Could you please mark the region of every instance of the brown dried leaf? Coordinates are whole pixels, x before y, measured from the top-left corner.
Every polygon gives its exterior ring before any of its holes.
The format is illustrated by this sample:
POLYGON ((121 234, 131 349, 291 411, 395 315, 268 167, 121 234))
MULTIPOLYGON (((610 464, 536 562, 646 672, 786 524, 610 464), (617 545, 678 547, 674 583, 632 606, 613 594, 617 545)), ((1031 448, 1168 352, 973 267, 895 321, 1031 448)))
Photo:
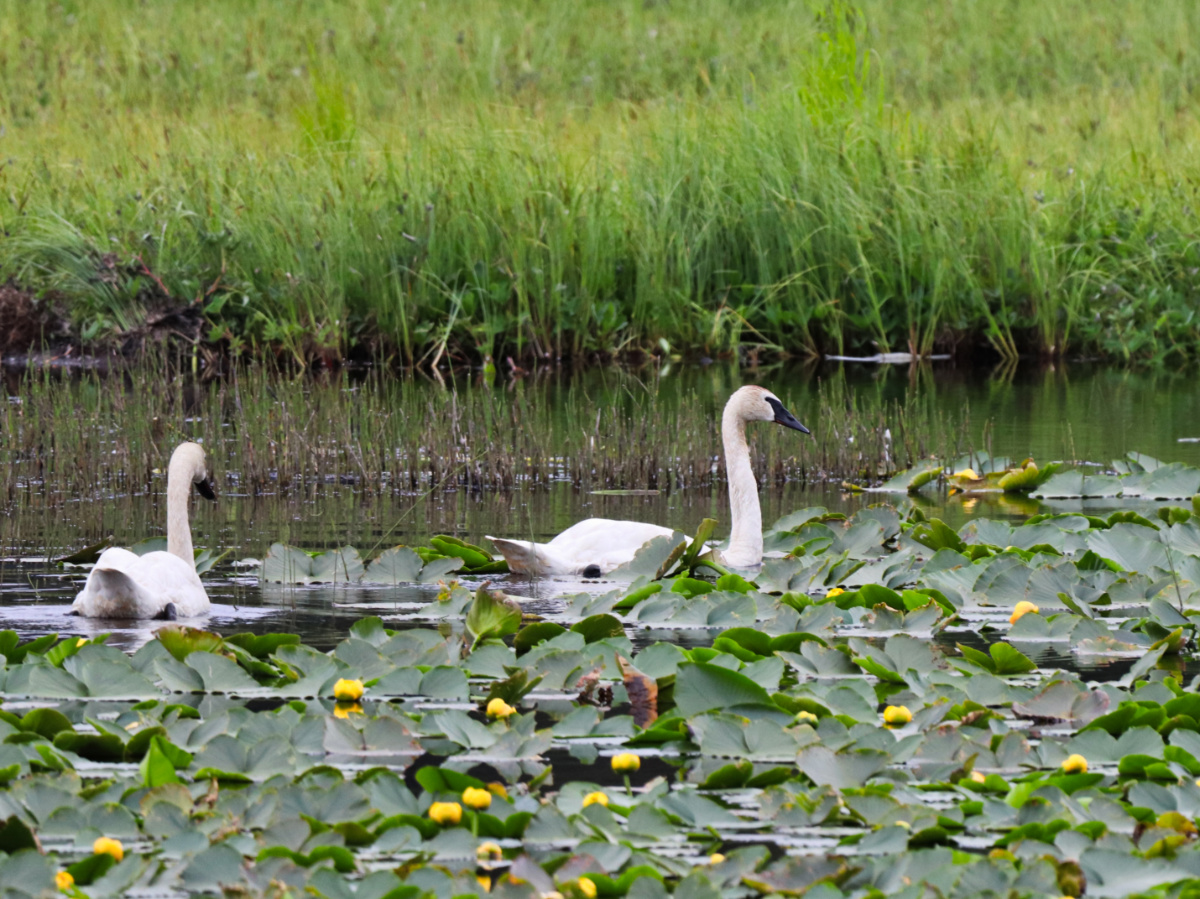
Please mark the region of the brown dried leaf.
POLYGON ((649 727, 658 717, 657 705, 658 689, 656 681, 641 672, 621 656, 617 654, 617 660, 631 704, 635 724, 640 727, 649 727))
POLYGON ((603 668, 597 667, 586 674, 580 677, 575 686, 580 691, 577 701, 582 702, 593 702, 592 697, 599 680, 603 668))

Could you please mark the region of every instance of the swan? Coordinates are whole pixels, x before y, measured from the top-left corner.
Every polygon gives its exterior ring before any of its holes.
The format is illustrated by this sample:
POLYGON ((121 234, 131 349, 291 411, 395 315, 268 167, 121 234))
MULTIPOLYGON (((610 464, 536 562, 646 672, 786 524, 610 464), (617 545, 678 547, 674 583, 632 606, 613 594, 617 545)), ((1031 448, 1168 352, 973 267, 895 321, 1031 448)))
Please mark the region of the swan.
MULTIPOLYGON (((729 488, 732 524, 728 548, 721 552, 720 558, 724 565, 735 568, 754 568, 762 562, 763 542, 760 504, 745 434, 745 423, 755 421, 775 422, 807 434, 809 430, 794 417, 773 393, 759 386, 744 386, 733 393, 723 411, 721 424, 729 488)), ((645 543, 657 537, 674 533, 671 528, 639 522, 594 518, 578 522, 545 544, 487 536, 507 561, 512 572, 538 576, 557 575, 580 575, 590 578, 599 577, 631 559, 645 543)))
POLYGON ((176 448, 169 463, 167 481, 167 550, 150 552, 140 556, 127 549, 116 547, 105 550, 99 557, 72 606, 72 614, 93 618, 138 619, 168 619, 197 617, 209 612, 210 601, 196 571, 188 514, 189 490, 194 483, 200 495, 215 502, 216 496, 207 473, 205 452, 199 444, 185 441, 176 448))

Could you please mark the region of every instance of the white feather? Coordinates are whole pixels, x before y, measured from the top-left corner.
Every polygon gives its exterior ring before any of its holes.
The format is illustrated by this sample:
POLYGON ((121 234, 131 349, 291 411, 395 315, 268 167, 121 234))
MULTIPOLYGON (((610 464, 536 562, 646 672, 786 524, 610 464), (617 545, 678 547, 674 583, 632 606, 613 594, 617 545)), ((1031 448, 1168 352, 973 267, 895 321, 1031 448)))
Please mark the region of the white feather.
POLYGON ((95 618, 140 619, 157 617, 163 613, 168 604, 174 604, 176 616, 182 618, 198 617, 209 613, 210 601, 195 569, 187 507, 192 484, 206 478, 204 449, 193 443, 183 443, 174 451, 168 471, 167 498, 167 527, 168 551, 156 551, 140 556, 124 548, 110 548, 101 554, 71 609, 78 615, 95 618))
MULTIPOLYGON (((629 561, 645 543, 659 536, 673 534, 672 529, 642 522, 593 518, 575 524, 546 543, 488 537, 506 559, 512 571, 533 576, 579 575, 593 565, 603 574, 629 561)), ((776 421, 776 410, 767 400, 778 401, 769 391, 749 385, 736 391, 727 403, 722 416, 722 431, 731 504, 731 534, 728 548, 722 554, 723 563, 736 568, 752 568, 761 564, 763 552, 760 503, 745 436, 745 423, 751 421, 776 421)))

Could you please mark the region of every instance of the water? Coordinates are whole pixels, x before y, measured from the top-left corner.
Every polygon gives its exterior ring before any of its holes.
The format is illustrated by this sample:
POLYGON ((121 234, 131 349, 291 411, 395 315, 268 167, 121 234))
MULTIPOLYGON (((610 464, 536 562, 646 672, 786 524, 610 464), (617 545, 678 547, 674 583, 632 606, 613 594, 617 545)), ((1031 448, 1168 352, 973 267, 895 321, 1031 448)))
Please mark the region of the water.
MULTIPOLYGON (((727 366, 678 366, 666 372, 598 369, 570 377, 531 378, 518 385, 524 399, 565 415, 562 405, 585 396, 627 404, 636 413, 651 383, 661 406, 699 402, 712 414, 739 383, 755 382, 770 386, 814 431, 838 425, 806 416, 821 381, 841 383, 864 401, 930 405, 948 421, 964 421, 961 441, 1017 459, 1076 459, 1108 463, 1133 449, 1163 459, 1200 465, 1200 444, 1178 441, 1200 436, 1200 390, 1189 373, 1144 373, 1078 365, 996 372, 947 368, 781 366, 740 373, 727 366)), ((507 490, 368 493, 338 482, 281 495, 249 495, 228 478, 217 505, 193 500, 193 528, 197 544, 232 551, 205 582, 217 609, 210 625, 221 633, 290 631, 315 646, 332 646, 362 612, 339 607, 352 598, 347 588, 259 586, 248 560, 261 558, 274 541, 314 550, 353 544, 366 556, 395 543, 422 544, 432 535, 446 532, 485 546, 487 535, 545 539, 588 516, 652 521, 689 532, 705 516, 728 522, 727 498, 721 489, 675 489, 649 495, 598 495, 565 482, 507 490)), ((15 502, 0 527, 0 625, 23 634, 114 632, 114 642, 132 648, 151 636, 150 627, 80 621, 64 613, 86 576, 83 570, 63 570, 47 561, 112 535, 118 546, 163 533, 162 477, 154 479, 155 492, 114 490, 63 502, 34 489, 15 502)), ((791 482, 761 490, 764 523, 808 505, 849 513, 883 499, 906 506, 912 499, 848 493, 835 483, 802 485, 791 482)), ((972 516, 1019 519, 1042 511, 1085 508, 1083 503, 1046 504, 1025 498, 990 496, 964 500, 935 495, 915 500, 956 528, 972 516)), ((513 576, 493 580, 511 593, 537 597, 550 610, 555 596, 582 588, 578 581, 534 583, 513 576)), ((437 586, 374 590, 369 598, 383 608, 431 601, 437 586)), ((22 381, 7 373, 9 396, 20 398, 22 381)), ((1107 511, 1116 503, 1087 502, 1087 509, 1107 511)), ((457 390, 482 389, 461 377, 457 390)), ((448 389, 430 381, 421 390, 433 392, 448 389)), ((96 423, 102 427, 122 427, 114 421, 96 423)))

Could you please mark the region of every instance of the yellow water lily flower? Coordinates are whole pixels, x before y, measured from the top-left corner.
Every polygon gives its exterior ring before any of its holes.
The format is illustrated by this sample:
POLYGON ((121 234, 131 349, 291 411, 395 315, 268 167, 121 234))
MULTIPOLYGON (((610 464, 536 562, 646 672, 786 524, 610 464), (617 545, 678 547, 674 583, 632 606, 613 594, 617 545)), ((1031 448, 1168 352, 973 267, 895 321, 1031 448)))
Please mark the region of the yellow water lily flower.
POLYGON ((612 759, 611 764, 613 772, 623 773, 638 771, 640 767, 640 757, 632 753, 622 753, 615 755, 612 759))
POLYGON ((960 470, 954 473, 952 477, 959 478, 966 478, 972 480, 978 480, 979 476, 973 469, 968 467, 960 470))
POLYGON ((1068 756, 1062 764, 1063 771, 1069 774, 1075 774, 1086 773, 1088 769, 1088 763, 1085 757, 1080 754, 1076 753, 1068 756))
POLYGON ((983 784, 986 780, 986 776, 982 772, 976 771, 972 771, 970 775, 970 780, 976 783, 983 784))
POLYGON ((595 804, 599 804, 606 807, 609 805, 609 800, 606 794, 601 791, 594 791, 584 796, 582 803, 583 808, 595 804))
POLYGON ((580 893, 587 899, 595 899, 598 891, 594 882, 589 878, 585 876, 580 876, 577 881, 577 885, 580 893))
POLYGON ((333 709, 333 716, 340 719, 348 719, 353 714, 364 714, 362 706, 357 703, 348 703, 338 702, 333 709))
POLYGON ((338 701, 349 702, 356 702, 363 696, 364 688, 362 681, 357 679, 339 679, 334 686, 334 696, 338 701))
POLYGON ((124 854, 123 845, 119 840, 106 837, 98 837, 93 844, 93 853, 98 854, 106 854, 110 855, 117 861, 122 861, 124 854))
POLYGON ((497 697, 489 701, 486 708, 486 714, 492 718, 506 718, 516 713, 517 709, 510 705, 501 698, 497 697))
POLYGON ((1038 613, 1040 610, 1036 604, 1027 600, 1023 600, 1017 603, 1010 618, 1010 624, 1014 624, 1024 615, 1030 613, 1038 613))
POLYGON ((726 857, 721 853, 712 853, 709 857, 709 865, 716 865, 725 861, 726 857))
POLYGON ((477 810, 483 810, 489 808, 492 802, 493 795, 488 790, 472 787, 468 787, 463 791, 462 798, 463 804, 470 808, 477 810))
POLYGON ((886 725, 891 726, 905 725, 911 722, 913 717, 911 711, 905 706, 896 706, 888 705, 883 712, 883 718, 886 725))
POLYGON ((460 824, 462 817, 462 807, 456 802, 433 802, 428 811, 429 817, 435 822, 443 826, 454 826, 460 824))
POLYGON ((798 724, 803 724, 816 725, 819 721, 818 716, 806 710, 802 710, 795 715, 795 722, 798 724))
POLYGON ((55 876, 55 880, 57 889, 64 892, 71 890, 75 883, 73 876, 67 870, 59 870, 55 876))
POLYGON ((502 858, 503 853, 501 847, 495 842, 488 841, 480 844, 477 848, 476 853, 478 859, 487 860, 496 860, 502 858))
POLYGON ((841 595, 847 592, 842 588, 838 587, 834 587, 826 592, 826 598, 833 598, 841 595))
POLYGON ((499 782, 490 782, 486 784, 486 789, 494 795, 504 799, 508 799, 508 793, 504 784, 499 782))

